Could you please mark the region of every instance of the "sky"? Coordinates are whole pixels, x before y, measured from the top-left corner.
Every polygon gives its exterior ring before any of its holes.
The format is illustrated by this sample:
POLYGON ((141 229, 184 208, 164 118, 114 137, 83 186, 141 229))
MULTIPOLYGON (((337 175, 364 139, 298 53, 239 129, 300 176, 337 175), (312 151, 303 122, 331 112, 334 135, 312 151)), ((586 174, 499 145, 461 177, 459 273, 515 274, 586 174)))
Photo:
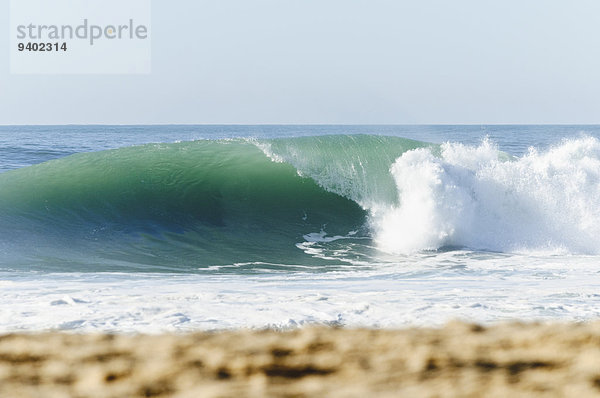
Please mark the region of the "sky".
POLYGON ((0 1, 0 42, 0 124, 497 124, 600 124, 600 0, 494 0, 209 0, 152 0, 151 48, 152 54, 151 74, 136 75, 27 75, 9 74, 9 0, 0 1))

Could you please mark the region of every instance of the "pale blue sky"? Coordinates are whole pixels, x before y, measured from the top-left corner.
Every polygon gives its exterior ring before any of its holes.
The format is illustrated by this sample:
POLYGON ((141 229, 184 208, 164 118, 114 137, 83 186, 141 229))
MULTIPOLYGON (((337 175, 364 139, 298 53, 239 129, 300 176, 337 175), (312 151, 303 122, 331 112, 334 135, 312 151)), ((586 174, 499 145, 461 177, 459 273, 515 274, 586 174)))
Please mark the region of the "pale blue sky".
POLYGON ((286 123, 410 124, 417 123, 600 123, 600 0, 553 1, 549 0, 437 0, 153 0, 152 5, 152 75, 9 75, 8 53, 8 0, 0 0, 0 33, 0 60, 0 124, 68 124, 239 123, 243 124, 286 123))

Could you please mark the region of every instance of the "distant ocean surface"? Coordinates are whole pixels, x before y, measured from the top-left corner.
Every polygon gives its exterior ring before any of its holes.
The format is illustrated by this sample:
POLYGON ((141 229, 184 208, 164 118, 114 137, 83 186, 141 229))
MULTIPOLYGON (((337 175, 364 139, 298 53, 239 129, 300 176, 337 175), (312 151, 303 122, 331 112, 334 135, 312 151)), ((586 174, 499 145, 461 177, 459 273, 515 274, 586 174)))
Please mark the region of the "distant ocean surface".
POLYGON ((437 326, 455 318, 485 323, 506 320, 590 320, 600 315, 600 126, 206 126, 4 126, 0 127, 0 332, 55 330, 132 332, 215 330, 241 327, 282 329, 310 324, 367 327, 437 326))

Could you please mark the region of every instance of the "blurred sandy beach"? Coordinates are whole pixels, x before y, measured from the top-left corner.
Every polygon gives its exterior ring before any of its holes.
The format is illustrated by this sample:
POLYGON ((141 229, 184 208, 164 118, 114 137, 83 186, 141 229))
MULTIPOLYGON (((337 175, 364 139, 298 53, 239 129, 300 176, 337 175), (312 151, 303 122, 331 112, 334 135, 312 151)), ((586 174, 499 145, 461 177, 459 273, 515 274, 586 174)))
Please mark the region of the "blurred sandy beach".
POLYGON ((0 337, 0 397, 20 397, 263 397, 398 397, 467 397, 564 396, 591 397, 600 395, 600 323, 502 324, 489 327, 453 322, 440 329, 356 330, 318 327, 285 332, 271 331, 234 331, 172 335, 107 335, 50 333, 42 334, 8 334, 0 337))

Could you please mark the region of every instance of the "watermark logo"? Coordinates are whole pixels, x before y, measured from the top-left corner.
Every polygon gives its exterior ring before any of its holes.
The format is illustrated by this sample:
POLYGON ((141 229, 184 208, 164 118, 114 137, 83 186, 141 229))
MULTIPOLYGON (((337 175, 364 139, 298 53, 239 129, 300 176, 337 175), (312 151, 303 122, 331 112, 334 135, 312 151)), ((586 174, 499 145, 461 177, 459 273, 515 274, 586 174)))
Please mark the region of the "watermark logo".
POLYGON ((151 19, 150 0, 10 0, 10 65, 11 73, 18 74, 147 74, 151 72, 151 19))
POLYGON ((69 41, 76 39, 89 40, 89 44, 92 45, 100 39, 106 39, 110 40, 119 39, 135 39, 144 40, 148 38, 148 27, 145 25, 134 25, 134 19, 129 19, 128 24, 122 25, 110 25, 102 26, 89 24, 88 19, 84 19, 81 25, 75 27, 72 25, 36 25, 32 23, 28 25, 19 25, 16 27, 17 31, 17 40, 34 41, 39 40, 43 43, 50 40, 69 41))

